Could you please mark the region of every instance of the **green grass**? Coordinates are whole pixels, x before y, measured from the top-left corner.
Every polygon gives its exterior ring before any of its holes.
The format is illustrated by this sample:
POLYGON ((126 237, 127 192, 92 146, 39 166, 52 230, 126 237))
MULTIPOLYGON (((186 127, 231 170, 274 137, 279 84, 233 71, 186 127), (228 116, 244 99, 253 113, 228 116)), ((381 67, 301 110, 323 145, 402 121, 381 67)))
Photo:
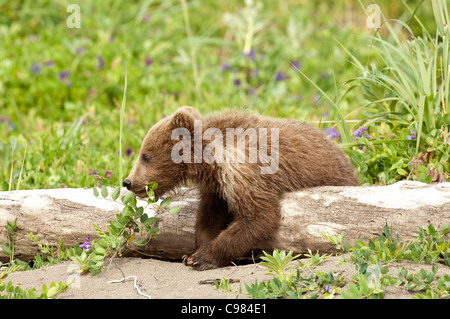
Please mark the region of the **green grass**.
POLYGON ((39 0, 22 2, 0 1, 0 35, 2 42, 0 49, 0 190, 92 186, 101 175, 107 185, 117 185, 132 166, 143 138, 150 127, 162 117, 183 105, 192 105, 205 113, 230 107, 247 108, 266 115, 304 120, 322 129, 336 126, 342 137, 342 145, 357 168, 364 184, 388 184, 404 178, 426 181, 442 181, 449 178, 448 154, 448 70, 442 66, 448 65, 448 31, 444 26, 448 20, 447 10, 437 7, 444 2, 408 1, 406 6, 383 0, 379 2, 385 20, 379 32, 365 28, 367 2, 359 3, 351 0, 314 2, 234 1, 140 1, 131 3, 123 0, 81 3, 81 29, 69 29, 66 24, 68 1, 54 2, 39 0), (357 139, 353 134, 362 126, 367 127, 366 135, 357 139), (409 140, 410 129, 418 133, 416 140, 409 140), (405 37, 415 38, 415 42, 408 42, 405 37), (434 12, 444 12, 434 19, 434 12))
MULTIPOLYGON (((365 150, 372 157, 361 160, 367 164, 367 170, 362 173, 364 180, 371 184, 375 181, 390 183, 406 178, 415 179, 427 182, 437 182, 447 180, 449 176, 449 147, 450 108, 448 104, 449 91, 448 86, 450 81, 448 66, 449 45, 448 41, 449 29, 442 26, 448 24, 449 17, 445 1, 433 0, 429 4, 434 10, 435 31, 423 29, 420 35, 415 35, 408 25, 400 21, 390 21, 383 14, 382 19, 389 36, 385 38, 378 33, 370 37, 372 48, 377 58, 368 65, 349 51, 348 46, 341 44, 342 48, 348 53, 352 62, 361 71, 361 76, 349 81, 356 84, 370 102, 360 108, 363 119, 356 126, 371 126, 373 134, 370 143, 364 140, 365 150), (379 161, 381 157, 389 158, 388 162, 379 161), (400 27, 402 32, 397 31, 400 27)), ((358 154, 353 153, 354 163, 358 154)))

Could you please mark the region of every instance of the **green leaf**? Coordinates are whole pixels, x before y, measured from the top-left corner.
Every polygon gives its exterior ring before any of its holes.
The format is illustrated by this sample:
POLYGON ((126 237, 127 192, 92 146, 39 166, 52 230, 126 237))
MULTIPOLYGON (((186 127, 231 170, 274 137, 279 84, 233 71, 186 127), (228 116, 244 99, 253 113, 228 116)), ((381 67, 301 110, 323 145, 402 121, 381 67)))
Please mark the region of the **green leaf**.
POLYGON ((179 212, 180 208, 181 207, 173 207, 169 209, 169 214, 175 215, 179 212))
POLYGON ((134 193, 130 192, 128 193, 121 198, 122 202, 122 203, 127 204, 135 195, 134 193))
POLYGON ((8 255, 6 256, 10 256, 12 255, 12 251, 10 249, 8 244, 4 246, 3 246, 2 250, 3 254, 8 255))
POLYGON ((117 232, 121 232, 119 231, 123 228, 123 224, 122 226, 118 221, 113 221, 115 220, 111 221, 110 220, 110 225, 114 227, 114 230, 117 232))
POLYGON ((148 187, 153 190, 154 190, 158 187, 158 183, 154 182, 152 182, 148 184, 148 187))
POLYGON ((50 298, 57 294, 58 290, 56 286, 53 286, 48 290, 47 297, 50 298))
POLYGON ((104 261, 102 260, 106 257, 103 255, 95 255, 93 258, 94 261, 98 262, 100 261, 104 261))
POLYGON ((100 255, 104 255, 106 252, 106 250, 104 248, 100 247, 96 247, 95 250, 96 253, 100 255))
POLYGON ((137 218, 139 218, 143 215, 144 209, 143 207, 137 207, 135 211, 134 217, 137 218))
POLYGON ((132 207, 134 209, 138 208, 137 207, 137 200, 135 196, 133 197, 132 197, 128 203, 128 205, 132 207))
POLYGON ((434 238, 436 234, 436 231, 432 224, 431 223, 428 227, 428 230, 429 234, 433 236, 434 238))
POLYGON ((155 217, 151 217, 147 219, 143 222, 142 222, 144 226, 149 226, 156 223, 157 219, 155 217))
POLYGON ((447 113, 443 115, 443 121, 445 125, 450 126, 450 113, 447 113))
POLYGON ((101 230, 99 226, 94 223, 93 226, 94 228, 100 236, 101 237, 105 237, 105 233, 101 230))
POLYGON ((125 206, 122 211, 122 214, 125 216, 133 216, 135 213, 133 209, 129 206, 125 206))
POLYGON ((103 185, 101 188, 101 194, 105 199, 108 195, 108 190, 106 186, 107 185, 103 185))
POLYGON ((361 294, 359 290, 358 291, 357 287, 351 284, 349 286, 349 291, 352 297, 355 298, 360 299, 362 295, 361 294))
POLYGON ((450 230, 449 225, 448 223, 444 223, 442 227, 442 232, 445 236, 448 232, 449 233, 450 230))
POLYGON ((41 289, 44 294, 47 294, 48 293, 48 289, 46 285, 44 284, 41 289))
POLYGON ((160 229, 157 227, 153 227, 150 229, 150 233, 153 234, 157 233, 160 229))
POLYGON ((419 99, 418 119, 418 125, 417 123, 418 129, 417 128, 416 148, 415 155, 417 156, 419 149, 421 139, 423 124, 424 113, 425 103, 425 96, 423 95, 421 95, 419 99))
POLYGON ((172 202, 171 197, 169 197, 165 198, 161 203, 160 206, 163 207, 167 207, 169 204, 170 206, 171 200, 172 202))
POLYGON ((144 238, 140 238, 142 239, 138 239, 136 242, 136 245, 141 246, 145 245, 147 240, 144 238))
POLYGON ((112 194, 112 199, 115 200, 117 199, 120 193, 121 189, 120 185, 119 187, 118 185, 114 190, 112 194))
POLYGON ((99 270, 100 270, 99 267, 93 266, 92 265, 89 269, 89 271, 92 272, 90 273, 94 275, 98 274, 99 270))
POLYGON ((155 200, 154 191, 152 189, 148 189, 147 192, 147 194, 149 198, 147 202, 150 204, 151 203, 155 202, 155 200))
POLYGON ((344 299, 353 299, 351 295, 344 291, 341 291, 341 294, 344 299))
POLYGON ((94 186, 93 189, 94 196, 97 197, 99 196, 99 194, 98 190, 96 186, 94 186))
POLYGON ((148 215, 145 213, 143 213, 140 218, 141 223, 143 223, 148 219, 148 215))

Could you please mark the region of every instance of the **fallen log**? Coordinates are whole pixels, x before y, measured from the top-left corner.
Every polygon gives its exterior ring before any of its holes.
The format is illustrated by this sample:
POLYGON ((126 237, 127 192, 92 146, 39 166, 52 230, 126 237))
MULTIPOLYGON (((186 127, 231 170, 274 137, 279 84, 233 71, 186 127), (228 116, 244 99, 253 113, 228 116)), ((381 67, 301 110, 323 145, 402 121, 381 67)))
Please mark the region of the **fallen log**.
MULTIPOLYGON (((406 241, 416 238, 419 232, 418 226, 426 227, 430 224, 437 226, 450 221, 450 183, 433 184, 429 185, 417 182, 404 181, 388 186, 364 187, 337 187, 333 186, 310 188, 284 195, 281 202, 281 221, 279 229, 271 240, 260 244, 256 249, 270 250, 275 249, 291 250, 297 253, 306 253, 309 249, 314 252, 328 253, 336 251, 334 245, 324 238, 321 234, 336 235, 343 234, 349 243, 353 243, 356 238, 368 238, 381 235, 383 226, 391 227, 401 240, 406 241)), ((112 200, 94 196, 92 189, 65 189, 31 190, 0 192, 0 244, 7 242, 7 231, 3 226, 16 220, 17 227, 14 237, 14 257, 25 261, 32 260, 39 251, 35 243, 26 236, 30 232, 38 236, 40 243, 46 243, 51 246, 57 246, 60 238, 64 240, 64 247, 71 247, 84 242, 84 238, 98 238, 98 234, 93 227, 94 223, 106 229, 107 225, 124 208, 121 204, 112 200)), ((194 232, 195 212, 199 202, 196 188, 182 188, 172 192, 172 206, 178 206, 182 209, 174 216, 160 210, 149 207, 145 209, 146 214, 157 218, 157 226, 160 230, 156 239, 152 239, 143 250, 126 252, 130 255, 144 255, 168 260, 177 259, 194 251, 194 232)), ((0 261, 8 261, 9 257, 0 252, 0 261)), ((138 200, 138 206, 145 206, 147 202, 138 200)), ((127 192, 124 188, 120 197, 127 192)))

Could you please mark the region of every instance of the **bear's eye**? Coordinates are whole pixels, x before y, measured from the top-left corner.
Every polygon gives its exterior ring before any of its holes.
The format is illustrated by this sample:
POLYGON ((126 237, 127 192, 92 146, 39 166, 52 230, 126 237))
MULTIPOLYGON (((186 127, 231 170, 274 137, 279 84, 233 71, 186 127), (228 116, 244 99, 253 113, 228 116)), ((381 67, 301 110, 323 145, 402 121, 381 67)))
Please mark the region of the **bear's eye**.
POLYGON ((143 154, 142 157, 143 162, 147 163, 150 162, 151 158, 152 157, 148 154, 143 154))

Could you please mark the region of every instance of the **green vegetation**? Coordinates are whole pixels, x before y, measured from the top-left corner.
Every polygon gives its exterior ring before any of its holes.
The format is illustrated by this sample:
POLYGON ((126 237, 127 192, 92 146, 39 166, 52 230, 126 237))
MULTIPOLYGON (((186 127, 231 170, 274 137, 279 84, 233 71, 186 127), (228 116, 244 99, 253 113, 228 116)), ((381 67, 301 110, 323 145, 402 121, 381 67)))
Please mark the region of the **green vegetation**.
POLYGON ((444 1, 409 1, 400 6, 389 1, 380 1, 380 29, 366 28, 368 3, 347 0, 297 3, 265 1, 228 1, 224 3, 213 1, 144 1, 131 3, 124 1, 85 3, 80 6, 80 28, 68 28, 68 3, 50 3, 40 0, 29 2, 5 2, 1 4, 0 96, 0 190, 91 186, 98 177, 104 177, 110 186, 118 185, 120 172, 129 172, 146 131, 165 114, 169 114, 182 105, 194 105, 204 113, 229 107, 243 107, 268 115, 306 120, 323 129, 347 150, 364 184, 389 184, 401 179, 413 179, 427 182, 448 180, 449 162, 448 43, 448 12, 444 1), (126 109, 120 106, 127 72, 126 109), (124 124, 120 140, 120 123, 124 124))
MULTIPOLYGON (((154 217, 149 217, 143 210, 150 205, 173 215, 178 213, 180 207, 167 208, 171 203, 171 197, 157 198, 154 192, 157 187, 157 183, 150 183, 146 189, 148 198, 146 207, 138 206, 136 195, 130 191, 118 201, 121 189, 118 185, 111 193, 111 200, 121 203, 124 207, 121 213, 116 215, 116 219, 109 222, 108 230, 104 230, 96 224, 92 225, 98 233, 99 238, 93 239, 85 238, 85 243, 64 249, 64 241, 59 238, 59 245, 55 248, 48 245, 39 243, 39 238, 31 232, 27 234, 30 240, 39 247, 40 252, 35 256, 33 261, 28 263, 14 258, 14 235, 16 228, 16 221, 6 224, 8 242, 2 248, 2 253, 10 257, 9 267, 0 273, 0 298, 12 299, 19 298, 32 299, 51 298, 70 287, 71 281, 58 283, 52 282, 49 289, 45 284, 42 288, 42 294, 38 294, 35 289, 22 289, 18 286, 14 286, 10 280, 7 284, 4 280, 11 272, 15 271, 37 269, 47 265, 69 260, 74 262, 79 266, 72 268, 79 273, 88 272, 95 274, 104 270, 105 259, 109 257, 112 261, 116 257, 121 256, 125 248, 135 250, 146 245, 150 239, 157 237, 158 228, 152 225, 158 220, 154 217), (137 234, 145 232, 149 235, 136 240, 137 234)), ((99 194, 97 187, 93 188, 94 192, 93 196, 101 196, 106 199, 110 195, 107 187, 103 185, 99 194)))
POLYGON ((52 281, 48 288, 44 283, 39 294, 35 288, 29 289, 23 289, 18 286, 14 286, 10 280, 8 283, 2 281, 10 274, 15 271, 21 270, 19 265, 14 267, 11 267, 6 270, 0 272, 0 299, 55 299, 57 294, 66 290, 69 288, 69 284, 66 284, 61 282, 57 283, 53 282, 52 281))

